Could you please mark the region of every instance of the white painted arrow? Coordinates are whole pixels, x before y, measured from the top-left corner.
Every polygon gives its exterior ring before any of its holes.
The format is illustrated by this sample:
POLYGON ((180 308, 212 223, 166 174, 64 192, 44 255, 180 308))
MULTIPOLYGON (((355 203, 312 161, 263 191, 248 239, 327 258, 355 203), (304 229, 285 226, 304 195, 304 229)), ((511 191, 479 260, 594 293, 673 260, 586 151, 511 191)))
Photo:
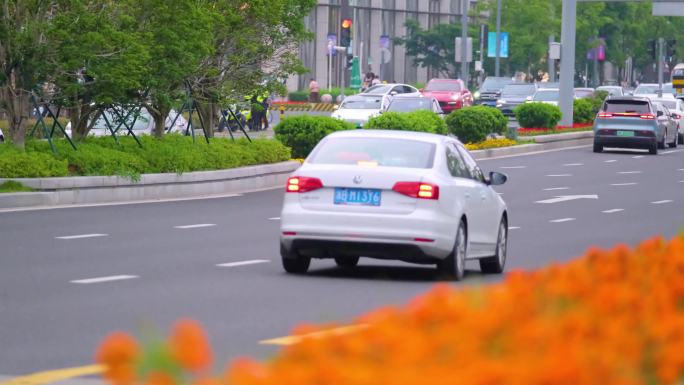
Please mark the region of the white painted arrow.
POLYGON ((598 195, 568 195, 564 196, 558 196, 554 198, 543 200, 537 201, 534 203, 542 203, 547 204, 552 203, 556 203, 574 200, 583 199, 598 199, 598 195))

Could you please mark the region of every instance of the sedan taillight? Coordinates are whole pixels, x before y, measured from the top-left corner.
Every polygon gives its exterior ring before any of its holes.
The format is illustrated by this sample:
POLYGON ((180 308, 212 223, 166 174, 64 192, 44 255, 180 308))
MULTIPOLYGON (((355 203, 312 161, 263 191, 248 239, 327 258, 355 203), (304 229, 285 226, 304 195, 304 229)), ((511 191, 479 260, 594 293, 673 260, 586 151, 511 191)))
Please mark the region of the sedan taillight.
POLYGON ((414 198, 423 199, 428 199, 435 200, 439 199, 439 186, 431 184, 419 182, 398 182, 393 186, 392 190, 403 195, 409 196, 414 198))
POLYGON ((286 192, 291 193, 302 193, 311 191, 319 189, 323 187, 321 180, 317 178, 307 177, 303 177, 295 176, 289 178, 286 185, 286 192))
POLYGON ((609 118, 613 117, 613 114, 611 113, 601 112, 596 116, 599 118, 609 118))

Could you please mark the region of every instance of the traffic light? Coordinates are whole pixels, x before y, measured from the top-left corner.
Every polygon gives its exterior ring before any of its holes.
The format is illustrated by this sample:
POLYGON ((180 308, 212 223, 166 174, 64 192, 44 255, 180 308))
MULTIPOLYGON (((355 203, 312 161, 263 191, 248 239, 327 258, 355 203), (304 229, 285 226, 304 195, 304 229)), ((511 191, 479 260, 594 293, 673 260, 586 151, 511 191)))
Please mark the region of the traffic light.
POLYGON ((341 24, 340 45, 345 47, 349 47, 351 43, 351 35, 352 23, 353 25, 352 19, 343 19, 341 24))
POLYGON ((666 45, 665 49, 667 58, 670 58, 676 55, 676 46, 677 42, 676 39, 666 40, 666 45))
POLYGON ((354 55, 350 54, 347 54, 346 57, 345 68, 350 69, 352 68, 354 59, 354 55))
POLYGON ((650 57, 654 60, 658 60, 657 57, 658 55, 657 40, 649 40, 647 44, 647 50, 650 57))

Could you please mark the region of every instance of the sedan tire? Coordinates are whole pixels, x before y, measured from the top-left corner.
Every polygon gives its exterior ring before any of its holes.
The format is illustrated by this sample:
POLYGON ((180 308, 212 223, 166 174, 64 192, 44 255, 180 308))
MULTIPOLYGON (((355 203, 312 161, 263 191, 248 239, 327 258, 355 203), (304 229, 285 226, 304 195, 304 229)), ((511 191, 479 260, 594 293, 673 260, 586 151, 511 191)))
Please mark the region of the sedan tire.
POLYGON ((310 265, 311 259, 310 257, 304 257, 299 255, 295 250, 288 252, 281 243, 281 254, 282 264, 284 269, 287 273, 296 274, 303 274, 307 272, 310 265))
POLYGON ((443 273, 457 281, 459 281, 463 279, 465 272, 465 263, 467 239, 465 224, 462 219, 456 233, 456 237, 453 250, 445 259, 439 262, 437 266, 439 271, 443 273))
POLYGON ((507 254, 507 244, 508 236, 507 238, 508 228, 507 221, 504 217, 500 223, 495 256, 484 258, 479 260, 481 271, 486 274, 499 274, 504 271, 507 254))
POLYGON ((657 143, 655 142, 651 144, 651 146, 647 149, 649 150, 649 154, 653 155, 657 155, 658 153, 658 147, 659 147, 657 143))
POLYGON ((678 144, 683 145, 684 145, 684 134, 678 134, 678 144))
POLYGON ((666 131, 663 136, 661 141, 660 142, 659 141, 657 146, 658 148, 659 149, 665 149, 666 145, 666 141, 667 133, 666 131))
POLYGON ((357 266, 360 258, 359 256, 355 256, 353 257, 335 257, 334 260, 338 267, 345 268, 353 268, 357 266))
POLYGON ((603 150, 603 145, 602 145, 595 143, 594 142, 593 148, 593 152, 596 153, 601 153, 603 150))
POLYGON ((677 148, 678 140, 678 135, 677 133, 674 137, 672 142, 667 145, 671 148, 677 148))

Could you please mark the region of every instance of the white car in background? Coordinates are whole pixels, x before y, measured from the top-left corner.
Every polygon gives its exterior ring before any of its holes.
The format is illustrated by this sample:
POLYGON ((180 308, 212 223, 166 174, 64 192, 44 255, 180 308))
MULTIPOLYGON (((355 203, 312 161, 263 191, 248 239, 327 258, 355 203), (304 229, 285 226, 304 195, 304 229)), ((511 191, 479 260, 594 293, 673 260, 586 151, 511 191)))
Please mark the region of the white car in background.
POLYGON ((652 100, 657 99, 674 99, 674 89, 672 83, 667 83, 663 84, 662 93, 662 97, 658 95, 659 88, 659 84, 655 83, 642 83, 635 89, 633 94, 634 96, 647 97, 652 100))
POLYGON ((378 115, 382 110, 382 96, 360 94, 345 98, 338 108, 331 115, 331 117, 349 122, 359 127, 363 127, 371 117, 378 115))
POLYGON ((416 88, 406 84, 391 83, 387 84, 378 84, 370 87, 359 95, 369 95, 380 96, 382 99, 382 107, 383 111, 388 106, 392 96, 399 95, 421 96, 420 91, 416 88))
POLYGON ((625 95, 624 89, 620 86, 600 86, 596 88, 596 91, 604 91, 608 92, 609 96, 613 97, 616 96, 620 97, 625 95))
POLYGON ((0 143, 3 143, 5 140, 5 138, 2 130, 0 128, 0 143))
POLYGON ((531 103, 538 102, 558 106, 560 97, 560 93, 559 89, 555 88, 551 88, 547 89, 543 88, 537 90, 533 95, 531 100, 526 102, 531 103))
POLYGON ((466 260, 477 259, 484 273, 501 273, 506 263, 508 219, 506 204, 491 186, 505 183, 507 176, 493 171, 487 177, 461 143, 453 137, 417 132, 381 130, 351 130, 332 133, 319 142, 300 168, 288 178, 281 216, 280 246, 283 268, 290 273, 306 273, 312 258, 333 258, 339 267, 354 268, 362 257, 399 260, 423 264, 437 264, 440 271, 458 280, 463 278, 466 260))
MULTIPOLYGON (((152 135, 154 130, 154 119, 145 107, 138 112, 125 109, 116 111, 112 110, 106 110, 104 114, 100 115, 93 125, 88 134, 90 136, 107 136, 111 134, 107 126, 107 121, 113 130, 118 128, 117 135, 127 135, 129 130, 122 124, 125 118, 128 125, 136 135, 152 135), (132 113, 127 117, 128 112, 132 113)), ((186 119, 181 115, 176 118, 178 113, 172 109, 165 120, 165 129, 167 133, 184 133, 188 123, 186 119)), ((71 122, 69 122, 65 129, 68 136, 72 137, 71 128, 71 122)))
POLYGON ((678 144, 684 144, 684 100, 680 99, 653 99, 652 101, 663 105, 671 112, 672 118, 677 124, 678 140, 677 138, 678 144))

